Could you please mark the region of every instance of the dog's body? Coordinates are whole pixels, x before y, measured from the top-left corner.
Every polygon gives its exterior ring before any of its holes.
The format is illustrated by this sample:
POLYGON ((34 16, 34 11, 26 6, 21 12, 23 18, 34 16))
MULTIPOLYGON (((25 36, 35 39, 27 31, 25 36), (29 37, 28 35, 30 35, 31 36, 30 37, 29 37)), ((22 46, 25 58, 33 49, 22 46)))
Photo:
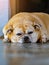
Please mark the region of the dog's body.
POLYGON ((12 17, 9 21, 5 26, 3 29, 4 37, 4 41, 18 42, 22 43, 25 42, 29 42, 27 41, 32 42, 37 42, 39 40, 41 42, 47 42, 45 41, 49 40, 49 15, 45 13, 33 13, 21 12, 23 13, 19 13, 12 17))

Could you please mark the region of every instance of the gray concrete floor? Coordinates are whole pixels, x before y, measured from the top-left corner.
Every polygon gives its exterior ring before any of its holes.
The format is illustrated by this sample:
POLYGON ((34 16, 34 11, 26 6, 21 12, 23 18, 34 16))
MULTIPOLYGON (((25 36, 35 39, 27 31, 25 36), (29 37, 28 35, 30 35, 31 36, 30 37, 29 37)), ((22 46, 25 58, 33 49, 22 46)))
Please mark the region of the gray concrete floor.
POLYGON ((32 43, 27 43, 29 44, 25 43, 27 44, 22 43, 24 44, 16 43, 3 43, 1 39, 0 42, 0 65, 49 65, 49 43, 42 44, 32 43))

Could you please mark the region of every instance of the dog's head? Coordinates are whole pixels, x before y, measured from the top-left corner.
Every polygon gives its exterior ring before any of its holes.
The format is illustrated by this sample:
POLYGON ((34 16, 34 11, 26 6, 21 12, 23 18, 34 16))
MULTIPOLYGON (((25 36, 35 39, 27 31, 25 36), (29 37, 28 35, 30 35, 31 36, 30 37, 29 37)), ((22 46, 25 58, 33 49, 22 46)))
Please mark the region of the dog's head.
MULTIPOLYGON (((8 28, 4 30, 8 31, 6 32, 7 34, 3 36, 7 36, 5 37, 7 38, 12 42, 17 42, 24 43, 37 42, 40 37, 40 24, 35 22, 36 21, 31 21, 35 18, 30 19, 32 18, 30 16, 22 15, 19 17, 19 14, 18 17, 14 17, 12 20, 14 22, 12 26, 13 27, 11 27, 7 25, 7 27, 5 28, 8 28), (25 16, 24 18, 22 17, 25 16), (27 17, 27 18, 26 19, 26 17, 27 17)), ((10 25, 11 20, 9 23, 10 25)), ((5 31, 4 32, 5 34, 5 31)))
POLYGON ((14 42, 24 43, 37 42, 40 36, 40 25, 38 24, 33 24, 33 22, 29 21, 24 21, 23 23, 21 22, 17 22, 19 23, 14 25, 14 29, 11 37, 11 41, 14 42))

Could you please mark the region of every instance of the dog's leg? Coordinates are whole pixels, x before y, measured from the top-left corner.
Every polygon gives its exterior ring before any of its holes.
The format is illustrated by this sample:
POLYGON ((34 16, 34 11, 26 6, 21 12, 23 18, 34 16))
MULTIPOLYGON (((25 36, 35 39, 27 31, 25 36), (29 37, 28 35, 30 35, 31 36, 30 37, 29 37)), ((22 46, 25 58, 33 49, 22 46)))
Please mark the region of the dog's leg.
POLYGON ((41 42, 43 43, 47 42, 47 38, 45 34, 44 33, 41 37, 41 42))
POLYGON ((3 43, 4 42, 10 42, 10 41, 7 36, 8 35, 4 35, 3 43))

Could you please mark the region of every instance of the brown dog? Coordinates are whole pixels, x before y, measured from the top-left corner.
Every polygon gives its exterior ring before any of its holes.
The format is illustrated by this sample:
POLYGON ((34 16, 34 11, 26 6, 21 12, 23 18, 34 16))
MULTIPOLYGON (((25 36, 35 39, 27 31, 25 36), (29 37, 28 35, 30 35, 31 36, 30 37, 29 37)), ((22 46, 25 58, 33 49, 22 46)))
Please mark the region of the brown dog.
POLYGON ((21 12, 23 13, 19 13, 12 17, 6 25, 4 26, 3 31, 4 37, 4 41, 18 42, 22 43, 25 42, 23 43, 33 42, 37 42, 39 40, 41 42, 47 42, 45 41, 49 40, 49 15, 45 13, 33 13, 21 12))

